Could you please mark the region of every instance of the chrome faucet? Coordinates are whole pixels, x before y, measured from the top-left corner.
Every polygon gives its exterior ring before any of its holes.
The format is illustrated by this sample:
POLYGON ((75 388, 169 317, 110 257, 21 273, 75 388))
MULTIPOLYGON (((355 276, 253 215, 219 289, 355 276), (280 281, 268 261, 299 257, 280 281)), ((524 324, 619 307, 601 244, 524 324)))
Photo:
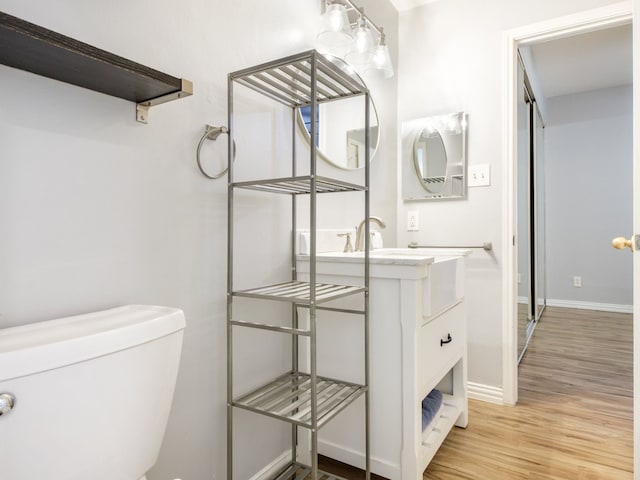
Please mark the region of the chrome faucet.
POLYGON ((387 226, 381 218, 374 216, 366 218, 358 225, 356 232, 356 239, 355 244, 354 251, 363 251, 365 243, 364 241, 365 223, 372 221, 378 224, 380 228, 384 228, 387 226))

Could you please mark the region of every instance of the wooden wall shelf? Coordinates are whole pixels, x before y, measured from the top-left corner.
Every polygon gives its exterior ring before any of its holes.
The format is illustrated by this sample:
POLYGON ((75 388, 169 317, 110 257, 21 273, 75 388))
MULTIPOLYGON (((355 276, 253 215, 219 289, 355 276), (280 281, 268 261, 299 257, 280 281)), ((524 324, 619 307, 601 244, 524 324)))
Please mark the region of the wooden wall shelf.
POLYGON ((192 83, 188 80, 177 78, 129 60, 2 12, 0 12, 0 63, 12 67, 71 84, 131 101, 137 103, 136 120, 147 124, 149 107, 193 94, 192 83))

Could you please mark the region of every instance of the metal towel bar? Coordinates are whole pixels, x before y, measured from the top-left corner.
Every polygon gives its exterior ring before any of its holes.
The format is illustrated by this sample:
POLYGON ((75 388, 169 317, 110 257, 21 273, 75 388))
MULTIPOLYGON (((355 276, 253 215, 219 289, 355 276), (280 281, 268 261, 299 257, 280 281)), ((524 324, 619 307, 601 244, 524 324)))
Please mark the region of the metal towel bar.
POLYGON ((450 248, 473 249, 482 249, 486 251, 493 251, 492 243, 490 242, 483 243, 482 245, 476 246, 431 246, 419 245, 415 242, 411 242, 408 246, 410 248, 450 248))

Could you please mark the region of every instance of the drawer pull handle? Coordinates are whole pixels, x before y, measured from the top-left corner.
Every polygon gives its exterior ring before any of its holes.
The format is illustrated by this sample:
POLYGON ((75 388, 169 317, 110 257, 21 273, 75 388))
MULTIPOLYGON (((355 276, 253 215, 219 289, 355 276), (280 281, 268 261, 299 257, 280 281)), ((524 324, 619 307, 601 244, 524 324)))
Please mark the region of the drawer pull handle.
POLYGON ((440 346, 442 347, 443 345, 451 343, 453 339, 452 338, 450 334, 448 332, 447 337, 447 338, 443 340, 442 338, 440 341, 440 346))

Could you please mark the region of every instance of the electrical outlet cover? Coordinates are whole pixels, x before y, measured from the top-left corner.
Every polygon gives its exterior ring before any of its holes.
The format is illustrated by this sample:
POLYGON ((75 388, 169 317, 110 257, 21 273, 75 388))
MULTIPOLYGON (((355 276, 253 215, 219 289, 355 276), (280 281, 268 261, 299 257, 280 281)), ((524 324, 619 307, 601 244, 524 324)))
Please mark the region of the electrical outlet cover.
POLYGON ((408 211, 407 214, 407 231, 419 231, 419 215, 418 211, 408 211))

